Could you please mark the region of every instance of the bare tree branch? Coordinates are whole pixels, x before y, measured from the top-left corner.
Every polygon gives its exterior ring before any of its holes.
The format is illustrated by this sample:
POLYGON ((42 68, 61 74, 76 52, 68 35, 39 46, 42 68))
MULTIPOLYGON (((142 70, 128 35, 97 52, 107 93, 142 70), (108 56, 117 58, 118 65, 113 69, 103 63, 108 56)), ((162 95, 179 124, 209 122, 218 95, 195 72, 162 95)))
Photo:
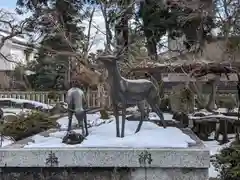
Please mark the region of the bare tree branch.
POLYGON ((91 29, 92 25, 93 18, 95 11, 96 8, 94 7, 90 14, 88 26, 87 40, 86 40, 83 50, 83 56, 85 60, 87 57, 90 46, 91 29))

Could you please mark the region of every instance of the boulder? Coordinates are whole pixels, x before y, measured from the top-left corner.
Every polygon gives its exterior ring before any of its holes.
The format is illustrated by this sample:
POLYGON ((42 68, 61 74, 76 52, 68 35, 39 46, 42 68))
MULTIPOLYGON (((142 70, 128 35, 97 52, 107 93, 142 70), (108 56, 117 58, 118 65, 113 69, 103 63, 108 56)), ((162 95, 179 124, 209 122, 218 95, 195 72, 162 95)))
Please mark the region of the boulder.
POLYGON ((63 139, 62 142, 66 144, 72 145, 77 144, 81 144, 82 142, 85 138, 84 136, 79 133, 77 133, 73 131, 69 131, 63 139))

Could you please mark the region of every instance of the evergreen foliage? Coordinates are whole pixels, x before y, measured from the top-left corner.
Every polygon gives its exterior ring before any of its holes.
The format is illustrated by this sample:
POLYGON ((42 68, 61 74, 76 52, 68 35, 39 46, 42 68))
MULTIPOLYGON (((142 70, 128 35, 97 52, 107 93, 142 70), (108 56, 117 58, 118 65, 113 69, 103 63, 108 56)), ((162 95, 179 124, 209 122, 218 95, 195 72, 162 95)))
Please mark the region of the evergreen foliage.
POLYGON ((214 25, 212 17, 208 15, 204 17, 197 14, 196 11, 186 6, 181 6, 181 3, 177 4, 171 4, 171 1, 167 1, 167 4, 162 1, 150 0, 145 0, 140 3, 139 13, 139 17, 143 20, 143 30, 147 39, 148 50, 150 54, 156 55, 157 51, 157 45, 162 37, 168 32, 168 36, 173 39, 180 37, 185 34, 186 40, 184 43, 187 49, 190 50, 192 46, 197 42, 206 40, 210 34, 210 32, 214 25), (201 37, 198 36, 198 31, 201 30, 201 37))
POLYGON ((222 180, 239 180, 240 174, 240 145, 238 144, 234 144, 234 143, 229 147, 227 147, 221 150, 219 154, 213 156, 211 160, 216 170, 220 173, 219 175, 219 179, 222 180))
POLYGON ((29 114, 22 114, 17 116, 17 120, 9 122, 4 123, 1 128, 1 134, 5 136, 12 137, 17 141, 39 133, 49 129, 51 128, 55 128, 59 127, 58 122, 57 124, 56 119, 52 118, 49 118, 47 114, 41 112, 35 111, 33 111, 29 114))

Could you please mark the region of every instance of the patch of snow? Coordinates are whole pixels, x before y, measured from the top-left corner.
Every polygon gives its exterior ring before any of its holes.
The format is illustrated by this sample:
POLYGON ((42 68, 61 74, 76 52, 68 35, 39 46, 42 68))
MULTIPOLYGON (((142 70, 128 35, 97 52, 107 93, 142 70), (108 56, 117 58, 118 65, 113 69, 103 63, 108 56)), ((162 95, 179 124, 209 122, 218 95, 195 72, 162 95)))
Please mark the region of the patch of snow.
POLYGON ((150 83, 152 82, 146 79, 130 79, 122 78, 126 81, 132 83, 140 84, 145 83, 150 83))
MULTIPOLYGON (((149 119, 152 120, 160 120, 160 119, 156 113, 155 112, 151 112, 150 114, 149 112, 149 119)), ((173 115, 169 113, 163 113, 164 119, 165 120, 170 120, 174 121, 176 120, 172 119, 173 115)))
POLYGON ((219 28, 215 28, 211 29, 211 35, 215 37, 216 37, 221 33, 221 29, 219 28))
POLYGON ((15 114, 15 115, 19 114, 23 112, 30 112, 30 110, 28 109, 12 108, 2 108, 3 112, 4 112, 4 116, 7 115, 11 114, 9 115, 15 114))
MULTIPOLYGON (((228 112, 227 108, 219 108, 215 111, 217 112, 222 113, 227 113, 228 112)), ((238 112, 238 108, 234 108, 231 112, 238 112)))
MULTIPOLYGON (((53 133, 50 133, 49 137, 38 136, 34 138, 35 143, 29 143, 23 148, 48 147, 119 147, 140 148, 138 147, 145 148, 158 148, 162 147, 169 148, 187 148, 190 143, 194 145, 195 141, 191 139, 188 135, 184 134, 179 128, 169 127, 165 129, 156 125, 156 124, 149 122, 144 122, 141 131, 135 134, 135 132, 138 122, 134 121, 126 121, 125 134, 125 138, 116 138, 116 127, 115 122, 111 122, 107 124, 103 124, 100 126, 96 126, 89 129, 89 136, 81 144, 73 145, 67 145, 62 143, 62 139, 65 135, 67 131, 61 131, 53 133)), ((76 130, 76 132, 81 132, 81 130, 76 130)))
POLYGON ((196 117, 189 115, 189 118, 192 119, 198 119, 213 118, 223 118, 235 120, 238 120, 238 117, 234 116, 226 116, 222 114, 218 114, 214 115, 210 115, 202 117, 196 117))
POLYGON ((128 112, 134 112, 138 111, 138 107, 136 106, 132 107, 129 107, 125 110, 128 112))
POLYGON ((2 146, 0 147, 4 147, 12 144, 15 142, 9 137, 3 137, 2 142, 2 146))
POLYGON ((192 116, 194 116, 196 114, 200 113, 205 115, 206 116, 214 114, 213 113, 206 110, 206 109, 202 109, 198 111, 193 113, 192 116))
POLYGON ((0 101, 8 100, 13 102, 21 104, 22 103, 27 103, 32 104, 36 107, 42 107, 44 109, 49 109, 53 108, 53 107, 47 104, 36 101, 23 99, 9 98, 0 98, 0 101))
POLYGON ((25 73, 25 75, 30 75, 37 74, 35 72, 28 70, 26 70, 25 73))

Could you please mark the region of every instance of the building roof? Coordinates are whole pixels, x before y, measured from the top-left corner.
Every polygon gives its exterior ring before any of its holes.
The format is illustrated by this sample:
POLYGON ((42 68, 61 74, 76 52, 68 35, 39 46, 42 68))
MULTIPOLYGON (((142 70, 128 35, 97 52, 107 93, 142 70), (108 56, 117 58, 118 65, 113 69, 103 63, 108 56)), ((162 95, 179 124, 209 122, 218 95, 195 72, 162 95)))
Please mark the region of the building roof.
MULTIPOLYGON (((206 64, 206 63, 196 62, 197 63, 181 64, 162 64, 158 64, 154 66, 147 67, 143 67, 135 68, 131 69, 131 72, 138 73, 143 73, 147 72, 152 73, 188 73, 192 71, 194 69, 202 65, 206 64)), ((229 67, 235 67, 235 69, 240 71, 240 62, 228 63, 218 63, 210 62, 212 63, 207 63, 208 65, 223 65, 229 67)))

